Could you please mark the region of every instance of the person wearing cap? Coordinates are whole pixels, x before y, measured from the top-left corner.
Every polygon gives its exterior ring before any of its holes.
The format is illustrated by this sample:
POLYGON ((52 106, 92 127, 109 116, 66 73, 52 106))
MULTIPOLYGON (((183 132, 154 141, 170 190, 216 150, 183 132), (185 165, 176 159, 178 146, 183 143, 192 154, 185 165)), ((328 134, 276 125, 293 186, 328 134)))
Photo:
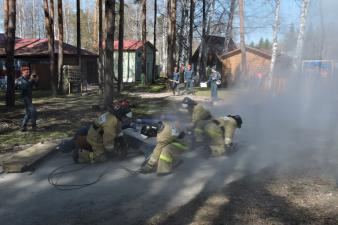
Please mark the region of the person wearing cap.
POLYGON ((21 77, 18 78, 15 82, 16 87, 21 90, 21 97, 24 103, 25 107, 25 115, 23 119, 21 127, 21 131, 23 132, 27 131, 27 125, 30 119, 32 126, 32 130, 35 130, 37 126, 36 123, 37 117, 37 113, 36 109, 32 103, 32 93, 33 85, 37 83, 38 80, 36 76, 35 76, 31 78, 30 71, 30 67, 27 65, 22 65, 21 68, 21 77))
MULTIPOLYGON (((164 121, 161 125, 157 130, 157 134, 156 139, 157 143, 155 148, 149 158, 146 164, 142 166, 140 172, 145 174, 150 173, 157 172, 157 175, 161 176, 166 175, 172 173, 172 171, 177 165, 181 163, 180 157, 187 149, 187 147, 183 140, 185 133, 181 129, 181 125, 177 122, 172 122, 164 121)), ((142 135, 148 135, 145 129, 142 135)))
POLYGON ((122 124, 123 122, 132 118, 132 114, 131 109, 127 101, 121 101, 113 106, 110 110, 104 113, 96 119, 93 123, 89 128, 88 131, 83 133, 83 135, 78 135, 75 141, 77 147, 73 153, 73 157, 74 161, 78 163, 89 162, 101 162, 106 161, 106 155, 110 153, 114 153, 116 145, 116 139, 122 135, 122 124))
POLYGON ((209 85, 210 83, 211 91, 211 97, 212 101, 214 101, 218 99, 218 92, 217 94, 218 89, 218 85, 220 85, 221 81, 221 77, 220 73, 216 71, 216 66, 213 66, 211 69, 211 73, 207 82, 209 85))
POLYGON ((184 74, 184 81, 186 85, 186 93, 194 92, 193 91, 193 71, 191 67, 191 64, 188 64, 187 67, 187 69, 185 69, 184 74))

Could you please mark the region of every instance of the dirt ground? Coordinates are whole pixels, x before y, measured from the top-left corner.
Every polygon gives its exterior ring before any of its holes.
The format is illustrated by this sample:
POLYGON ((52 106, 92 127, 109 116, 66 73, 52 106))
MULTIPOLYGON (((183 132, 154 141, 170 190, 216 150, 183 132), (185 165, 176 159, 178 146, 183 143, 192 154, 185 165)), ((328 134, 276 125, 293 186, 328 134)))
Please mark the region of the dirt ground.
MULTIPOLYGON (((290 134, 294 143, 285 145, 278 138, 267 145, 255 145, 252 138, 257 130, 249 127, 255 123, 249 113, 243 112, 246 126, 236 135, 236 140, 245 146, 233 156, 229 156, 225 161, 204 160, 197 164, 193 162, 193 158, 188 155, 182 167, 169 178, 144 177, 135 179, 127 183, 130 189, 134 189, 138 191, 128 193, 121 190, 127 187, 120 185, 108 186, 109 180, 120 179, 117 174, 110 174, 111 177, 95 189, 91 189, 68 194, 69 205, 79 205, 78 209, 68 209, 65 205, 64 216, 58 220, 56 216, 51 216, 49 222, 47 217, 43 224, 95 224, 170 225, 189 224, 193 225, 250 224, 257 225, 266 224, 271 225, 292 224, 338 224, 338 165, 337 148, 330 151, 321 150, 318 146, 326 147, 319 143, 300 146, 300 151, 293 151, 298 147, 296 143, 311 139, 315 135, 304 131, 295 130, 290 134), (105 193, 121 193, 112 200, 108 197, 100 196, 100 192, 105 193), (102 203, 98 204, 93 200, 81 203, 80 198, 85 196, 94 199, 100 199, 102 203), (176 204, 168 204, 170 200, 180 198, 180 196, 191 196, 185 200, 175 200, 176 204), (293 150, 291 154, 283 155, 279 153, 288 148, 293 150), (203 181, 202 187, 189 180, 189 176, 197 181, 203 181), (209 175, 210 168, 215 169, 215 173, 209 175), (152 193, 156 191, 160 193, 163 188, 163 194, 156 195, 152 193), (144 188, 142 192, 135 187, 144 188)), ((96 101, 95 96, 88 102, 88 96, 77 98, 73 105, 67 105, 75 101, 71 96, 64 105, 64 98, 56 102, 52 99, 49 107, 46 103, 37 106, 43 111, 41 119, 50 121, 40 129, 54 129, 69 132, 69 123, 79 125, 90 121, 99 111, 89 107, 96 101), (68 115, 73 115, 70 120, 68 115)), ((172 103, 178 101, 182 98, 166 93, 155 94, 135 93, 131 97, 138 110, 135 114, 142 115, 156 115, 167 106, 172 107, 172 103), (158 106, 144 109, 148 105, 158 106)), ((215 107, 214 115, 222 114, 225 107, 227 112, 235 111, 241 113, 241 109, 229 106, 237 92, 227 91, 222 91, 221 96, 223 105, 215 107)), ((0 187, 5 187, 12 183, 2 181, 8 179, 13 183, 14 177, 2 178, 0 182, 0 187)), ((51 198, 33 191, 33 195, 40 196, 38 202, 51 198)), ((8 118, 15 120, 17 125, 22 115, 14 115, 8 118)), ((210 105, 205 97, 194 97, 198 100, 210 105)), ((5 218, 7 214, 1 212, 5 212, 3 204, 0 208, 0 215, 5 218)), ((55 190, 52 195, 59 194, 62 199, 66 195, 55 190)), ((38 179, 37 186, 46 188, 44 183, 38 179)), ((13 196, 21 195, 13 189, 13 196)), ((18 131, 5 131, 10 135, 18 131)), ((55 205, 62 206, 66 203, 59 203, 55 205)), ((38 214, 29 215, 38 218, 38 214)), ((7 204, 12 201, 4 199, 7 204)), ((14 201, 11 206, 15 205, 14 201)))

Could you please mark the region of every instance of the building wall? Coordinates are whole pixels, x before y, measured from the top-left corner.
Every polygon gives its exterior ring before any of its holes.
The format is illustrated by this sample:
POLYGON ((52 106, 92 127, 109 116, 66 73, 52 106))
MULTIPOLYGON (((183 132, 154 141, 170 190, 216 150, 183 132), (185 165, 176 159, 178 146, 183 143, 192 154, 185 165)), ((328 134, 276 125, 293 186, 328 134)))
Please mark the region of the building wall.
MULTIPOLYGON (((128 51, 124 51, 126 52, 123 52, 123 82, 135 82, 136 67, 135 62, 135 52, 128 51)), ((115 51, 114 54, 114 70, 115 74, 118 74, 118 52, 115 51)))
MULTIPOLYGON (((251 52, 247 51, 246 53, 247 67, 247 77, 243 78, 244 79, 249 79, 258 73, 262 73, 264 75, 263 76, 267 74, 269 70, 270 64, 270 59, 265 58, 261 56, 255 54, 251 52)), ((222 80, 228 84, 232 84, 239 78, 240 70, 241 58, 241 54, 239 53, 237 54, 232 56, 228 58, 222 60, 222 76, 223 74, 222 80)))
MULTIPOLYGON (((147 82, 150 82, 152 78, 153 70, 153 59, 154 49, 148 46, 147 47, 147 57, 146 61, 147 65, 147 82)), ((136 52, 136 81, 140 81, 141 80, 142 66, 142 48, 139 48, 136 52)))

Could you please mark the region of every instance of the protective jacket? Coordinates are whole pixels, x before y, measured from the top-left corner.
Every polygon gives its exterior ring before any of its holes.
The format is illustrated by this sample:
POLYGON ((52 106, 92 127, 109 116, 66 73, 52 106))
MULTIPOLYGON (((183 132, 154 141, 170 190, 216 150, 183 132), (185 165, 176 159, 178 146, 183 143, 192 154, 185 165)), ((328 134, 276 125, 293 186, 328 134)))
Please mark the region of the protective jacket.
POLYGON ((192 122, 194 134, 195 141, 198 142, 203 142, 204 136, 204 131, 203 129, 206 123, 208 123, 208 121, 212 119, 212 115, 211 115, 210 111, 206 110, 202 105, 203 104, 198 104, 194 107, 192 115, 192 122))
POLYGON ((153 167, 157 166, 157 174, 163 174, 170 173, 173 167, 180 159, 180 155, 188 149, 182 139, 180 139, 178 132, 174 124, 169 122, 163 122, 163 130, 158 133, 157 138, 157 144, 148 162, 148 166, 153 167))
POLYGON ((210 120, 204 127, 205 134, 209 137, 209 149, 212 156, 219 156, 224 154, 226 150, 227 150, 231 147, 233 138, 236 130, 237 126, 236 120, 230 117, 221 117, 221 118, 214 120, 210 120))
POLYGON ((121 123, 116 116, 109 112, 107 112, 98 117, 90 127, 87 134, 86 141, 90 144, 91 148, 92 155, 90 156, 89 160, 99 161, 105 159, 104 154, 106 152, 112 152, 114 149, 115 139, 121 132, 121 123))

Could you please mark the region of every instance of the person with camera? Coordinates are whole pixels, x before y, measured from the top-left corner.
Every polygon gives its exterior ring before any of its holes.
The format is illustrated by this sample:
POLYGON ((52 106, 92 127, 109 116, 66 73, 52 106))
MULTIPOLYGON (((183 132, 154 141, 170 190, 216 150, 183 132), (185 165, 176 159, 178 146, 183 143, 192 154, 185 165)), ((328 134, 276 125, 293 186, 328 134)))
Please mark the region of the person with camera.
POLYGON ((27 125, 29 121, 30 120, 31 120, 32 126, 32 130, 35 131, 37 127, 36 123, 37 117, 37 113, 36 109, 32 103, 32 93, 33 85, 37 84, 38 79, 36 75, 35 75, 31 77, 30 71, 30 67, 27 65, 22 65, 20 70, 21 74, 21 78, 20 76, 15 82, 16 87, 21 90, 21 97, 24 103, 25 107, 25 115, 23 119, 21 127, 21 131, 23 132, 27 131, 27 125))
POLYGON ((220 73, 216 71, 216 66, 213 66, 211 69, 211 73, 207 82, 209 84, 210 82, 211 90, 211 97, 212 101, 214 101, 218 100, 218 85, 222 84, 221 83, 221 77, 220 73))

